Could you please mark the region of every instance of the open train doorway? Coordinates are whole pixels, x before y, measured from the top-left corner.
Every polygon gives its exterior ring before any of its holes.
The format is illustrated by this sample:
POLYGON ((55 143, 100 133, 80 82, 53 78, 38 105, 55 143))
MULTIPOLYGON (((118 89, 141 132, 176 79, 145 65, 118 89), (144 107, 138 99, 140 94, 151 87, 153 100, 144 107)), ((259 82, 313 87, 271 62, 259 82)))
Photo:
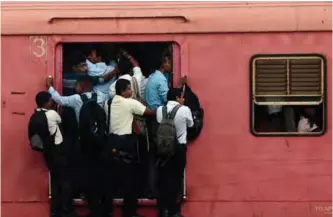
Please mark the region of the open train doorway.
MULTIPOLYGON (((129 42, 119 43, 106 42, 102 43, 62 43, 61 55, 56 56, 62 56, 62 69, 61 80, 62 94, 65 96, 75 94, 75 88, 76 80, 84 74, 73 71, 73 57, 78 53, 86 54, 88 49, 98 49, 98 52, 101 57, 101 62, 105 63, 107 66, 114 67, 117 65, 117 54, 120 49, 124 49, 137 60, 143 74, 144 78, 148 78, 157 68, 156 64, 163 55, 168 55, 171 59, 172 69, 170 73, 166 75, 169 83, 169 87, 175 86, 174 82, 174 75, 180 75, 180 52, 178 44, 171 42, 129 42)), ((140 162, 139 204, 144 205, 154 204, 157 196, 156 187, 154 187, 154 181, 156 177, 155 173, 149 159, 150 143, 151 138, 140 138, 139 154, 140 162)), ((64 136, 73 140, 70 152, 77 157, 79 150, 79 143, 74 141, 78 134, 78 124, 76 120, 74 111, 70 108, 62 107, 62 115, 64 132, 64 136)), ((79 184, 75 184, 74 191, 74 200, 77 205, 84 204, 85 197, 79 184)), ((186 186, 185 173, 184 171, 183 192, 182 198, 186 199, 186 186)), ((116 203, 122 202, 123 199, 122 192, 119 191, 115 200, 116 203)), ((52 197, 52 183, 49 184, 49 197, 52 197)))

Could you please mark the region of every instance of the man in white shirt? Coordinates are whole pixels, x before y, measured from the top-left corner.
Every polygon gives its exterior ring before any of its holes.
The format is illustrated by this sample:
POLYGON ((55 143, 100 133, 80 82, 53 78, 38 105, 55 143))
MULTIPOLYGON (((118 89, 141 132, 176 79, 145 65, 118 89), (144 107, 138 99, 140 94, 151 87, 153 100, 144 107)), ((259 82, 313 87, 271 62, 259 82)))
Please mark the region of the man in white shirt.
POLYGON ((72 200, 71 189, 71 184, 67 162, 65 150, 63 146, 65 145, 63 139, 62 131, 59 126, 61 123, 61 117, 56 111, 52 110, 53 104, 51 94, 45 91, 41 91, 36 95, 35 99, 37 106, 37 111, 44 111, 46 116, 48 127, 49 133, 54 139, 50 147, 44 147, 44 156, 48 167, 50 171, 51 179, 51 194, 52 196, 50 206, 51 217, 65 216, 69 216, 73 214, 72 200))
MULTIPOLYGON (((175 155, 171 156, 164 164, 159 164, 158 168, 159 180, 158 186, 159 192, 158 202, 159 214, 160 217, 181 217, 180 211, 180 202, 178 202, 182 187, 184 170, 186 165, 187 137, 187 127, 192 127, 194 124, 192 116, 191 111, 188 107, 184 105, 184 98, 182 97, 181 90, 173 88, 169 90, 167 94, 167 99, 168 101, 166 107, 169 114, 177 105, 181 105, 174 117, 174 121, 178 143, 175 149, 175 155)), ((160 106, 157 110, 156 115, 157 122, 161 124, 163 117, 163 113, 162 111, 164 106, 160 106)))
POLYGON ((131 86, 129 81, 125 79, 119 79, 116 84, 115 88, 116 90, 116 94, 112 100, 110 110, 106 102, 105 110, 107 117, 109 128, 109 139, 105 153, 109 153, 111 160, 109 165, 106 165, 107 171, 104 173, 110 175, 105 178, 105 184, 106 200, 104 206, 105 206, 104 210, 110 211, 115 190, 121 187, 124 197, 123 217, 136 217, 137 201, 137 189, 136 185, 138 184, 137 173, 138 168, 137 143, 136 135, 133 135, 132 126, 134 115, 155 115, 152 111, 148 109, 140 102, 131 98, 132 94, 131 86))

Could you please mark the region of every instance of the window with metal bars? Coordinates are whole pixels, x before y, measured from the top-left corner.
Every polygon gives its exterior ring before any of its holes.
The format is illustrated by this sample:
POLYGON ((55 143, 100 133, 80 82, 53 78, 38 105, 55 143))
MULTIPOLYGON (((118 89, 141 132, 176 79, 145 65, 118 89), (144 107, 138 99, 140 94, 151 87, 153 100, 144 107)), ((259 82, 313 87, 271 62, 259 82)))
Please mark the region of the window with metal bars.
POLYGON ((325 82, 326 62, 324 56, 315 54, 311 55, 257 55, 251 58, 251 88, 252 92, 251 96, 252 112, 251 131, 257 135, 285 134, 292 135, 296 134, 317 135, 322 135, 325 125, 324 116, 325 118, 325 82), (305 115, 304 111, 308 111, 310 107, 315 110, 316 122, 318 127, 316 131, 306 132, 300 132, 302 127, 299 127, 299 121, 305 115), (260 127, 262 122, 267 122, 269 126, 272 119, 276 126, 264 127, 260 127), (320 132, 317 131, 320 127, 320 132))

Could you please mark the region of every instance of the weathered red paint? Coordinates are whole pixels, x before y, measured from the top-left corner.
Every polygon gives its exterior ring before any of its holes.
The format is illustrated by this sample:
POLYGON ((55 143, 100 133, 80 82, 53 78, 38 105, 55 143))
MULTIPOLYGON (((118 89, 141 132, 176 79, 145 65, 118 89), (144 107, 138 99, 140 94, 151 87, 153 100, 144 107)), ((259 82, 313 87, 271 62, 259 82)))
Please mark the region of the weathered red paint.
MULTIPOLYGON (((298 20, 298 30, 303 32, 296 32, 288 20, 295 15, 290 8, 273 7, 274 3, 266 3, 269 7, 260 7, 253 4, 251 10, 243 3, 235 3, 228 9, 218 2, 215 8, 219 7, 230 14, 241 8, 243 12, 237 12, 240 20, 224 19, 220 26, 230 22, 243 25, 232 28, 229 23, 224 30, 213 23, 209 26, 209 8, 202 9, 208 16, 203 15, 194 3, 182 6, 177 3, 152 3, 148 6, 143 3, 119 3, 118 8, 112 10, 116 13, 123 6, 127 11, 136 7, 146 11, 161 6, 161 14, 170 14, 174 7, 179 7, 179 15, 195 19, 198 23, 181 24, 169 24, 163 28, 147 27, 134 30, 129 28, 135 20, 129 21, 118 21, 120 35, 112 34, 119 30, 114 28, 109 34, 101 35, 105 28, 103 23, 95 22, 92 31, 82 28, 81 24, 69 22, 66 28, 55 27, 43 22, 47 14, 55 15, 58 11, 41 10, 40 15, 24 16, 30 21, 20 28, 9 25, 22 20, 21 15, 32 13, 7 4, 3 15, 5 28, 1 40, 2 67, 1 84, 2 110, 1 137, 2 217, 27 217, 44 216, 48 214, 47 181, 47 170, 40 155, 31 151, 28 145, 27 134, 27 121, 34 108, 34 97, 36 92, 44 88, 44 78, 48 75, 55 75, 58 89, 61 81, 61 52, 56 51, 58 43, 76 41, 176 41, 180 47, 180 73, 188 75, 189 82, 199 96, 206 115, 204 129, 201 136, 188 148, 187 185, 188 199, 184 206, 184 214, 193 217, 322 217, 326 216, 323 207, 331 206, 332 192, 332 74, 331 9, 331 3, 289 3, 302 5, 293 8, 302 19, 298 20), (249 73, 249 60, 253 54, 272 54, 303 53, 321 53, 327 58, 327 133, 320 137, 254 137, 250 132, 249 73), (31 35, 44 36, 47 40, 47 57, 37 58, 31 55, 31 35), (275 28, 272 23, 250 24, 245 27, 243 21, 267 13, 267 9, 272 15, 269 20, 279 26, 275 28), (172 32, 173 25, 177 27, 174 34, 145 34, 156 32, 172 32), (319 11, 327 8, 329 16, 309 11, 319 11), (87 30, 89 35, 75 35, 75 26, 80 34, 87 30), (249 33, 251 24, 255 31, 264 31, 260 33, 249 33), (25 112, 25 115, 17 115, 12 112, 25 112), (322 18, 324 25, 317 27, 322 18), (205 30, 200 29, 203 25, 208 25, 205 30), (24 94, 14 94, 10 92, 23 92, 24 94), (195 34, 196 30, 206 34, 195 34), (265 29, 272 31, 282 32, 265 32, 265 29), (308 30, 326 30, 321 32, 308 30), (126 33, 139 33, 143 33, 126 35, 126 33), (193 34, 182 34, 190 31, 193 34), (314 19, 306 18, 306 14, 314 19), (248 33, 236 33, 242 31, 248 33)), ((77 3, 82 7, 74 11, 75 6, 68 4, 68 10, 72 16, 82 16, 86 13, 82 8, 89 7, 88 3, 77 3)), ((64 3, 39 3, 43 9, 53 6, 63 7, 64 3)), ((144 208, 139 211, 147 216, 155 216, 153 208, 144 208)), ((104 14, 108 3, 99 3, 94 5, 104 14)), ((206 3, 209 7, 214 8, 214 3, 206 3)), ((29 3, 36 8, 38 3, 29 3)), ((136 10, 134 14, 141 14, 140 10, 136 10)), ((216 16, 215 10, 211 9, 216 16)))

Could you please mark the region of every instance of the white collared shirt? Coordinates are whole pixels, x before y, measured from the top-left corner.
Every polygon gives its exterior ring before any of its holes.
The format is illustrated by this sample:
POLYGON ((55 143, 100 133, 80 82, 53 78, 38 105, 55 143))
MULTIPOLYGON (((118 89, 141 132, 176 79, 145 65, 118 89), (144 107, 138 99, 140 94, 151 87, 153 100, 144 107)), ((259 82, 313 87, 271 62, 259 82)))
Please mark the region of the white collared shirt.
MULTIPOLYGON (((99 62, 94 64, 88 60, 86 60, 86 62, 88 70, 88 75, 91 76, 98 76, 100 77, 105 75, 113 71, 115 67, 111 65, 107 66, 105 62, 99 62)), ((109 88, 109 87, 115 80, 115 76, 113 76, 108 82, 100 84, 94 85, 93 91, 97 92, 99 91, 106 94, 108 94, 109 88)))
MULTIPOLYGON (((190 109, 186 106, 182 105, 178 110, 175 116, 174 121, 179 144, 186 144, 187 142, 187 127, 192 127, 194 124, 192 114, 190 109)), ((156 112, 157 123, 161 123, 161 122, 163 118, 162 110, 163 106, 159 106, 156 112)), ((174 107, 179 104, 178 102, 174 101, 168 101, 167 106, 167 113, 171 112, 174 107)))
MULTIPOLYGON (((121 96, 117 95, 115 95, 112 101, 110 113, 111 113, 109 127, 109 132, 114 134, 121 135, 132 134, 132 127, 133 119, 134 115, 138 115, 142 116, 145 112, 146 108, 143 104, 136 100, 129 98, 125 98, 121 96)), ((106 101, 104 108, 108 121, 108 117, 110 114, 108 114, 108 106, 106 101)))
POLYGON ((59 124, 61 123, 61 118, 59 114, 56 111, 52 110, 41 109, 37 109, 38 111, 42 110, 46 111, 45 114, 47 119, 49 131, 51 136, 55 134, 55 145, 59 145, 63 142, 63 138, 62 134, 58 125, 59 124))
MULTIPOLYGON (((118 80, 121 79, 125 79, 131 82, 131 87, 133 87, 132 81, 132 77, 136 79, 138 86, 138 88, 140 92, 139 94, 142 99, 145 96, 141 94, 143 94, 145 90, 141 89, 146 86, 141 84, 144 82, 145 78, 143 75, 140 67, 134 67, 133 70, 133 76, 131 76, 128 74, 123 75, 118 78, 118 80)), ((110 85, 109 90, 109 94, 112 99, 116 94, 115 88, 116 82, 114 82, 110 85)))

